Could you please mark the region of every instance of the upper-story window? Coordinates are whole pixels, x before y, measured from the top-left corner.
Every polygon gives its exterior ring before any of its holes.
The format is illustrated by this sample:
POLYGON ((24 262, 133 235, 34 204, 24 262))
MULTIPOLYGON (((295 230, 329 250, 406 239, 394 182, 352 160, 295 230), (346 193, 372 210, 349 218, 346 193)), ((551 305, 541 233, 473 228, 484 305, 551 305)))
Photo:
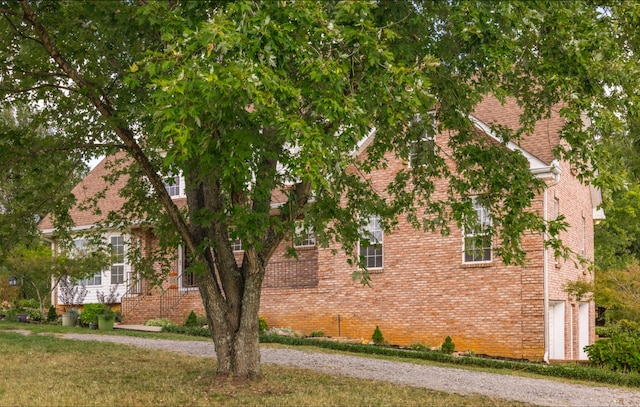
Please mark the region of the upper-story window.
POLYGON ((436 130, 435 112, 427 115, 424 119, 417 117, 411 124, 408 130, 412 133, 412 140, 409 155, 409 165, 412 167, 424 166, 432 164, 437 153, 435 128, 436 130))
POLYGON ((181 184, 180 186, 181 181, 181 177, 179 176, 171 176, 166 178, 165 179, 164 183, 167 191, 169 195, 173 197, 183 195, 181 192, 181 184))
POLYGON ((464 263, 488 262, 492 261, 492 241, 489 229, 492 224, 491 215, 488 209, 481 205, 475 196, 472 201, 476 216, 476 220, 464 226, 464 263))
POLYGON ((112 248, 111 259, 112 264, 110 269, 111 273, 111 284, 120 284, 124 282, 125 257, 124 242, 123 236, 113 236, 110 238, 111 248, 112 248))
POLYGON ((303 222, 296 222, 295 234, 294 239, 294 247, 310 247, 315 246, 316 242, 316 238, 312 227, 310 226, 305 227, 303 222))
POLYGON ((424 135, 422 138, 416 141, 412 142, 409 158, 409 165, 412 167, 424 166, 432 163, 436 154, 436 150, 435 135, 424 135))
POLYGON ((361 235, 362 237, 359 244, 359 255, 367 269, 379 269, 383 268, 383 230, 380 216, 371 216, 368 221, 368 222, 361 230, 361 235))
MULTIPOLYGON (((102 272, 96 272, 93 276, 76 282, 75 285, 89 286, 102 285, 102 272)), ((74 239, 74 246, 73 251, 76 253, 85 253, 88 249, 88 244, 87 240, 83 238, 74 239)))

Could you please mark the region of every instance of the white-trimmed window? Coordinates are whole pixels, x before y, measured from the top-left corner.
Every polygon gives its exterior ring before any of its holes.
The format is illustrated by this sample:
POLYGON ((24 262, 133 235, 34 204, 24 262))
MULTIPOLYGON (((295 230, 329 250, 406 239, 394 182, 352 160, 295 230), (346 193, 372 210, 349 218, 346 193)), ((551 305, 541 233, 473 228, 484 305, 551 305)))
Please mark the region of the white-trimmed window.
POLYGON ((304 222, 296 222, 295 229, 294 243, 294 247, 312 247, 316 245, 316 238, 312 227, 310 226, 305 227, 304 222))
POLYGON ((180 183, 180 176, 171 176, 166 178, 165 178, 164 182, 165 188, 170 196, 174 197, 175 196, 180 196, 181 194, 180 183))
POLYGON ((92 277, 78 281, 75 285, 93 286, 97 286, 102 285, 102 273, 98 272, 99 273, 95 273, 92 277))
POLYGON ((112 262, 110 270, 111 272, 111 276, 110 280, 111 284, 120 284, 124 283, 125 269, 125 255, 124 241, 123 236, 113 236, 110 238, 111 248, 111 260, 112 262))
POLYGON ((427 115, 427 120, 423 120, 418 116, 411 124, 411 131, 418 135, 411 143, 409 155, 409 166, 411 167, 426 166, 432 164, 435 158, 436 152, 436 138, 435 131, 436 127, 435 116, 435 111, 427 115))
POLYGON ((412 142, 409 158, 409 166, 411 167, 426 166, 432 164, 436 153, 435 135, 429 136, 430 135, 425 135, 419 140, 412 142))
POLYGON ((230 240, 230 243, 232 251, 237 252, 245 250, 243 249, 242 240, 240 239, 236 239, 234 240, 230 240))
POLYGON ((475 196, 472 202, 476 215, 476 220, 464 226, 464 251, 463 258, 465 263, 492 262, 492 240, 488 230, 492 223, 491 216, 489 210, 480 204, 475 196))
POLYGON ((383 268, 383 232, 380 216, 371 216, 368 221, 368 222, 361 230, 361 235, 362 237, 359 244, 359 255, 367 269, 379 269, 383 268))
MULTIPOLYGON (((97 271, 93 276, 76 282, 75 285, 88 286, 94 286, 102 284, 102 273, 97 271)), ((88 249, 88 245, 87 240, 83 238, 74 239, 74 246, 73 250, 77 253, 83 253, 88 249)))

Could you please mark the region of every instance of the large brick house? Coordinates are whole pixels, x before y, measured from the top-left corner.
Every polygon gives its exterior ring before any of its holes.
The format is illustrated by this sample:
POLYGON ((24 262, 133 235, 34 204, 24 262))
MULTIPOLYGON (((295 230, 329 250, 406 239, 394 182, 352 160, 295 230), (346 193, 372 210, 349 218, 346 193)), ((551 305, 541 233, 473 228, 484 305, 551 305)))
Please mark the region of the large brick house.
MULTIPOLYGON (((313 233, 296 242, 299 255, 297 260, 285 257, 285 242, 270 261, 263 285, 260 313, 270 326, 289 327, 307 334, 321 330, 325 335, 369 339, 377 325, 389 343, 404 345, 419 343, 439 346, 446 336, 451 336, 457 349, 510 358, 536 360, 585 359, 584 346, 594 342, 594 301, 571 298, 564 289, 566 282, 591 278, 586 266, 556 258, 545 246, 543 236, 528 233, 521 244, 529 256, 526 266, 505 266, 495 255, 490 241, 482 247, 464 248, 469 236, 455 226, 449 236, 416 230, 403 220, 392 233, 384 235, 373 218, 368 227, 381 244, 366 253, 373 286, 366 287, 352 280, 353 269, 347 263, 345 255, 317 247, 313 233)), ((593 258, 593 223, 603 215, 597 208, 600 201, 599 191, 580 183, 567 163, 554 159, 553 148, 558 144, 562 119, 555 116, 542 122, 518 145, 510 144, 508 148, 520 151, 529 161, 531 171, 545 182, 546 188, 535 198, 532 209, 548 220, 563 214, 571 227, 559 236, 567 246, 588 260, 593 258)), ((95 293, 117 284, 125 323, 141 323, 150 318, 167 317, 181 323, 191 310, 203 314, 203 308, 193 274, 184 273, 186 258, 179 247, 171 274, 161 287, 151 288, 147 281, 131 278, 136 275, 124 256, 116 256, 111 268, 84 282, 89 290, 85 303, 96 302, 95 293)), ((480 104, 472 117, 480 137, 494 137, 488 124, 495 122, 516 128, 519 114, 514 104, 503 105, 488 98, 480 104)), ((125 181, 119 180, 99 202, 102 215, 74 209, 71 214, 78 230, 89 228, 111 210, 119 208, 124 202, 117 192, 125 181)), ((108 174, 108 157, 93 169, 73 191, 80 200, 93 196, 105 186, 103 177, 108 174)), ((154 245, 154 235, 131 228, 125 233, 115 231, 104 236, 117 252, 125 253, 124 247, 134 240, 143 245, 154 245)), ((372 180, 384 185, 406 161, 395 159, 384 169, 372 174, 372 180)), ((43 234, 55 244, 55 231, 48 216, 39 224, 43 234)), ((183 205, 184 184, 180 180, 168 190, 183 205)), ((436 135, 436 141, 446 155, 447 133, 436 135)), ((477 206, 480 221, 490 221, 490 214, 477 206)), ((238 258, 242 255, 241 241, 234 244, 238 258)), ((359 154, 367 154, 365 142, 359 154)))

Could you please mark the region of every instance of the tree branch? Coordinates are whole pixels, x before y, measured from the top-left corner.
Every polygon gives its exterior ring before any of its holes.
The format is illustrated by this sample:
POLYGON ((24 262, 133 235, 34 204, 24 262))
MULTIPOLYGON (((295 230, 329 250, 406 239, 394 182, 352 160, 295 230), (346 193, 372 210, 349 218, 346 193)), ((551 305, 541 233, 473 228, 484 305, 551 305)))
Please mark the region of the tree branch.
POLYGON ((125 148, 133 158, 138 163, 152 185, 156 194, 172 222, 184 240, 185 244, 192 253, 198 253, 189 229, 178 208, 165 188, 163 181, 138 143, 134 132, 128 127, 119 123, 115 110, 108 99, 97 86, 85 79, 64 57, 59 51, 43 25, 39 23, 30 5, 28 0, 21 0, 20 4, 24 12, 24 20, 30 24, 42 42, 42 46, 62 71, 70 79, 81 89, 86 91, 86 96, 102 116, 107 120, 118 136, 124 143, 125 148))

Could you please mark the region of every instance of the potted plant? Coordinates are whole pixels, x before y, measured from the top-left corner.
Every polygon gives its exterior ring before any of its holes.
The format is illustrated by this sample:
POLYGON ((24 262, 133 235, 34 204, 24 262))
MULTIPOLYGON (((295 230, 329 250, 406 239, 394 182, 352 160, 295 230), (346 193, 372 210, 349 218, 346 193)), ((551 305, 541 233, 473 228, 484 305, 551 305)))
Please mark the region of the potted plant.
POLYGON ((62 314, 62 326, 68 327, 72 327, 76 325, 79 315, 79 313, 77 309, 73 308, 68 308, 67 311, 62 314))
POLYGON ((103 304, 103 309, 102 313, 98 314, 98 330, 112 330, 114 325, 115 319, 115 313, 109 305, 103 304))
POLYGON ((91 304, 85 304, 83 308, 82 313, 80 317, 80 322, 82 326, 87 326, 91 329, 98 329, 98 316, 103 313, 103 304, 89 303, 91 304))
POLYGON ((97 291, 97 297, 102 307, 101 311, 98 314, 98 330, 112 330, 114 325, 116 314, 111 307, 117 302, 118 298, 116 293, 117 285, 116 286, 111 287, 108 294, 102 293, 104 292, 97 291))
POLYGON ((68 277, 62 277, 59 282, 59 299, 65 306, 65 311, 62 315, 62 326, 75 326, 77 322, 79 313, 75 307, 82 304, 87 293, 86 286, 83 285, 79 286, 75 285, 68 277))

